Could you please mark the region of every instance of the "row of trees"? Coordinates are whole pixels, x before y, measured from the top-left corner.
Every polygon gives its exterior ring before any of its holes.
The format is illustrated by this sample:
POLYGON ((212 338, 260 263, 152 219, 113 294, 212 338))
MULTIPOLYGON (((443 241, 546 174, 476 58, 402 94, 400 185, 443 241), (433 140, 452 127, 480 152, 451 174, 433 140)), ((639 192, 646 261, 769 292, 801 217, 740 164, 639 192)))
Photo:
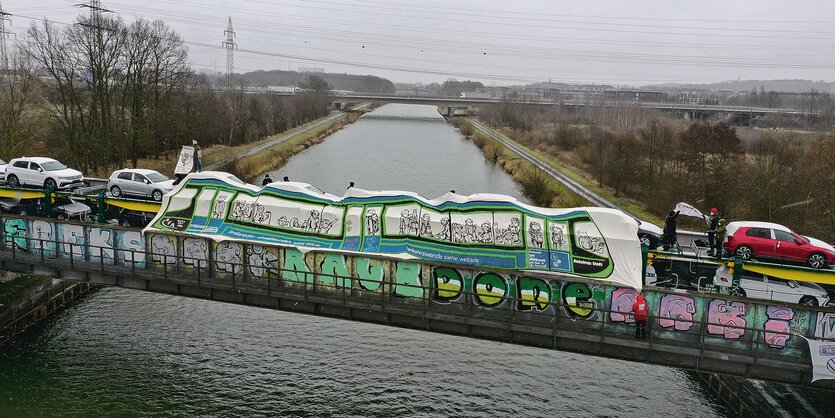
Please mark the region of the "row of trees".
POLYGON ((656 117, 649 119, 650 113, 634 115, 630 123, 622 123, 616 108, 610 110, 603 123, 563 112, 557 107, 547 110, 528 107, 522 112, 511 104, 503 104, 486 111, 482 116, 495 126, 504 126, 512 136, 529 146, 582 169, 603 185, 611 187, 615 194, 642 202, 649 211, 661 217, 681 200, 705 209, 718 206, 726 219, 771 221, 784 224, 800 232, 835 242, 835 154, 835 135, 801 136, 787 132, 758 131, 742 141, 736 129, 723 123, 710 124, 698 122, 688 124, 656 117))
POLYGON ((82 16, 76 19, 76 24, 63 27, 47 22, 31 26, 14 57, 12 68, 0 77, 0 157, 7 160, 25 153, 59 157, 62 161, 85 170, 137 164, 138 159, 174 151, 194 140, 204 145, 217 144, 235 145, 275 133, 324 115, 328 110, 328 86, 320 79, 307 80, 312 87, 306 95, 284 98, 217 91, 205 77, 197 74, 189 67, 187 50, 181 37, 160 21, 138 20, 128 25, 119 18, 104 16, 94 19, 82 16))

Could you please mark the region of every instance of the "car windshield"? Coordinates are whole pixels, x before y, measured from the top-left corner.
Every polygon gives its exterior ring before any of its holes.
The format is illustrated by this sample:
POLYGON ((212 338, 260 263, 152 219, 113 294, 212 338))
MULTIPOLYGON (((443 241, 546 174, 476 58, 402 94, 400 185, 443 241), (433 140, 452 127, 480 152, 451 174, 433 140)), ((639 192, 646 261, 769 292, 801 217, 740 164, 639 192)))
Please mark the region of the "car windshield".
POLYGON ((68 167, 57 161, 48 161, 40 164, 42 168, 46 171, 53 171, 66 169, 68 167))
POLYGON ((151 173, 146 174, 146 176, 152 183, 156 183, 166 181, 170 179, 161 174, 156 172, 153 172, 151 173))

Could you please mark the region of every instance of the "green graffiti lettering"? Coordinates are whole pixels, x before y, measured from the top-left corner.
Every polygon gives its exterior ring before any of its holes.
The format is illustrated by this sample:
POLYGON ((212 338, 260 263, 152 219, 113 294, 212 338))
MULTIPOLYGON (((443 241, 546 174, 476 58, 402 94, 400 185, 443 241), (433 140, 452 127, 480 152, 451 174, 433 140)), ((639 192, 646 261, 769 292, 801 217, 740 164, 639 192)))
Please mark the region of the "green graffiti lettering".
POLYGON ((25 238, 26 234, 26 228, 25 221, 18 219, 6 219, 4 227, 5 233, 7 237, 11 235, 11 239, 6 238, 7 242, 11 241, 15 247, 22 249, 28 249, 28 243, 25 238))
POLYGON ((360 278, 359 283, 361 287, 367 290, 374 291, 381 287, 383 282, 385 270, 381 264, 372 265, 371 259, 364 257, 356 257, 357 273, 360 278))
POLYGON ((458 271, 454 269, 446 267, 436 267, 432 272, 436 290, 435 295, 435 299, 447 301, 457 298, 460 295, 463 288, 463 282, 458 271))
POLYGON ((397 262, 397 265, 395 273, 395 289, 394 294, 399 296, 410 297, 423 297, 423 289, 421 288, 420 273, 420 265, 412 262, 397 262))
POLYGON ((551 292, 549 284, 545 281, 540 279, 525 277, 519 277, 517 280, 517 289, 519 301, 518 309, 524 311, 529 311, 536 310, 543 311, 548 308, 551 297, 551 292))
POLYGON ((321 284, 328 285, 335 285, 335 287, 350 287, 349 270, 344 256, 337 254, 330 253, 325 255, 325 257, 321 265, 319 280, 321 284))
POLYGON ((303 253, 296 249, 288 248, 284 250, 285 258, 283 267, 282 278, 289 281, 293 281, 309 283, 313 283, 313 276, 305 262, 303 253))
POLYGON ((564 283, 562 289, 562 300, 566 307, 566 311, 570 316, 586 318, 590 317, 594 312, 595 305, 591 288, 586 283, 564 283))
POLYGON ((507 284, 502 276, 494 273, 481 273, 476 276, 473 283, 476 290, 477 299, 482 305, 490 307, 498 306, 502 302, 507 290, 507 284))

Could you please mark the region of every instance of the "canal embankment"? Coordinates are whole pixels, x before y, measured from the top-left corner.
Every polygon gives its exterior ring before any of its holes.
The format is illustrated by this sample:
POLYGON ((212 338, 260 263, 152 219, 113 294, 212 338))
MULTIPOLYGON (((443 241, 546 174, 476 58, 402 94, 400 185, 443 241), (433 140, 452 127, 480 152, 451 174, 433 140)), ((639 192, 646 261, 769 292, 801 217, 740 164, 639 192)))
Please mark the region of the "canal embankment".
MULTIPOLYGON (((517 179, 521 187, 525 187, 524 182, 533 177, 542 177, 549 178, 553 184, 545 190, 558 196, 571 196, 542 206, 557 207, 568 207, 589 205, 618 208, 640 219, 657 224, 663 224, 663 220, 645 210, 639 203, 623 197, 617 197, 614 192, 598 185, 589 179, 541 153, 522 144, 507 135, 500 130, 478 121, 474 123, 468 119, 455 119, 454 123, 461 129, 462 134, 473 140, 481 149, 487 159, 496 162, 517 179), (519 171, 518 164, 526 169, 518 176, 509 170, 519 171), (534 163, 542 168, 538 170, 534 163)), ((533 187, 532 192, 539 191, 533 187)), ((542 184, 541 180, 534 182, 542 184)), ((541 204, 547 200, 543 198, 541 204)))

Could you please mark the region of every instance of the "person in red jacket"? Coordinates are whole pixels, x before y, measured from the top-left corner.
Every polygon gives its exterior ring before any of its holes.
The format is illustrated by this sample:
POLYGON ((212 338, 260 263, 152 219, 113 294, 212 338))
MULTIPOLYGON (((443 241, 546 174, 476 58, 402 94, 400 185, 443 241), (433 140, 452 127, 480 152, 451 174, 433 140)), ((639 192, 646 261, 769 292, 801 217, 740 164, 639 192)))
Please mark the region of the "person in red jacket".
POLYGON ((638 293, 635 302, 632 307, 633 314, 636 326, 635 333, 635 338, 647 338, 647 328, 648 312, 649 310, 648 305, 641 293, 638 293))

